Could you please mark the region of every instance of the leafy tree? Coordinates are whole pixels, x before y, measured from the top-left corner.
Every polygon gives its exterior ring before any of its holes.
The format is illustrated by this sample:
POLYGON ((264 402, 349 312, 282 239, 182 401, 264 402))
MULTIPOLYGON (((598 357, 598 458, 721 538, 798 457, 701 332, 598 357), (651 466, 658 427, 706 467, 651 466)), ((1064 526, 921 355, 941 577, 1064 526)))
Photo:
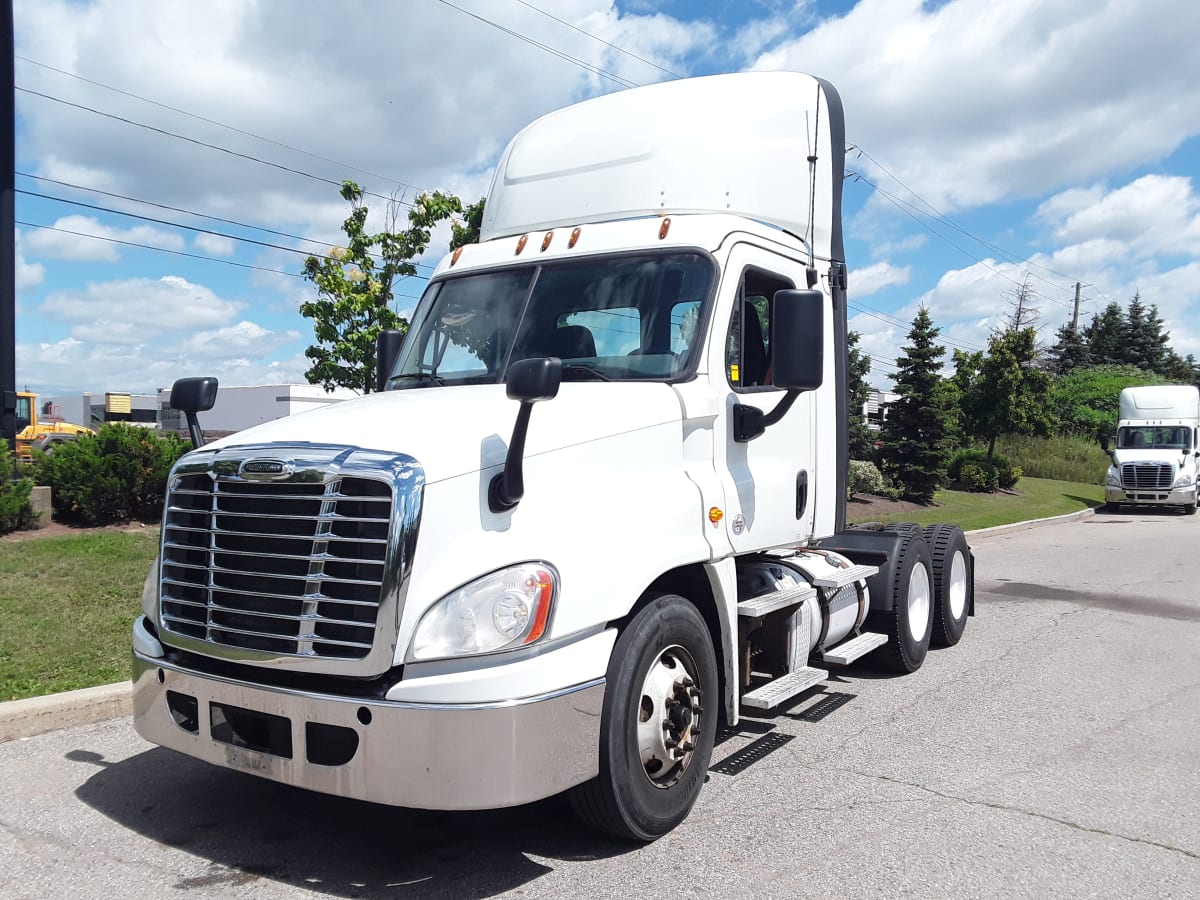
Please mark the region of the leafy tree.
POLYGON ((934 343, 940 331, 933 324, 927 308, 922 307, 915 317, 902 354, 897 360, 895 388, 898 398, 890 407, 882 428, 881 468, 900 489, 904 498, 925 503, 931 501, 935 491, 945 481, 947 432, 949 414, 939 372, 945 348, 934 343))
POLYGON ((867 381, 871 366, 870 355, 858 349, 860 334, 852 331, 847 335, 848 355, 848 377, 847 386, 849 417, 849 458, 855 460, 871 460, 874 455, 872 435, 866 424, 864 410, 869 394, 869 387, 867 381))
POLYGON ((962 413, 969 433, 988 442, 988 463, 994 458, 996 438, 1003 433, 1047 435, 1054 421, 1049 409, 1050 376, 1035 365, 1037 353, 1035 328, 1028 328, 995 334, 989 340, 987 353, 955 353, 955 381, 961 392, 962 413))
POLYGON ((486 198, 482 198, 475 203, 468 206, 463 210, 462 221, 452 221, 451 251, 465 245, 479 242, 482 220, 486 198))
MULTIPOLYGON (((364 192, 355 182, 345 181, 340 194, 352 207, 342 227, 347 239, 346 248, 335 248, 325 257, 308 256, 302 275, 317 288, 318 297, 302 304, 299 312, 313 320, 316 343, 304 352, 313 363, 305 374, 310 383, 319 383, 328 391, 339 385, 367 393, 373 389, 375 378, 375 348, 379 331, 387 329, 407 330, 407 322, 390 307, 396 280, 417 274, 412 261, 427 249, 434 225, 464 211, 459 198, 438 192, 419 196, 407 213, 408 228, 396 231, 400 216, 400 203, 392 201, 385 212, 385 230, 370 235, 365 230, 368 208, 363 202, 364 192)), ((471 218, 455 229, 454 238, 465 242, 473 236, 471 218)), ((483 201, 468 208, 468 216, 476 216, 473 234, 477 236, 483 201)))
POLYGON ((1094 438, 1102 434, 1109 434, 1115 429, 1118 418, 1118 402, 1120 391, 1126 387, 1164 382, 1167 380, 1127 364, 1115 365, 1110 364, 1076 369, 1054 380, 1050 394, 1050 406, 1057 420, 1060 431, 1094 438))

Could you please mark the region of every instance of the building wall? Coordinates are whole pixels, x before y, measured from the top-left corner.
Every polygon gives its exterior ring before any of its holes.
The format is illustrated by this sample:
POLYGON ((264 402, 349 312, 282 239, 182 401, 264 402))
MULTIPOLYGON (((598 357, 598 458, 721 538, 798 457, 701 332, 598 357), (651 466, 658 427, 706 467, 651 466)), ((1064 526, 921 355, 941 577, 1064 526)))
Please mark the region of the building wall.
MULTIPOLYGON (((213 410, 198 414, 201 426, 205 432, 236 432, 262 423, 358 396, 355 392, 345 389, 336 389, 328 394, 318 385, 285 384, 278 385, 240 386, 220 387, 213 410)), ((163 429, 186 430, 186 424, 179 412, 169 409, 170 389, 159 389, 161 409, 159 420, 163 429)))

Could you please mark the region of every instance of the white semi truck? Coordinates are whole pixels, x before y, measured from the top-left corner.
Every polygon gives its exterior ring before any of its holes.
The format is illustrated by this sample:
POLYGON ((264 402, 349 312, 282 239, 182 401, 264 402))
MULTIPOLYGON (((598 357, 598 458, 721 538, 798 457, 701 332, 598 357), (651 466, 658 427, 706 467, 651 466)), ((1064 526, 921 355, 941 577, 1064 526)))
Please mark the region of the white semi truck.
MULTIPOLYGON (((566 791, 583 820, 622 837, 652 841, 685 818, 706 779, 718 723, 773 709, 822 684, 830 669, 868 654, 900 673, 919 669, 931 644, 956 644, 973 609, 973 562, 957 526, 847 528, 846 274, 841 218, 845 134, 840 99, 830 83, 802 74, 769 72, 681 80, 592 99, 542 117, 516 135, 498 163, 479 241, 441 260, 403 338, 380 340, 381 392, 244 431, 186 454, 171 472, 160 556, 147 580, 133 639, 135 727, 146 739, 212 763, 313 790, 394 805, 451 810, 514 806, 566 791)), ((193 424, 215 396, 215 379, 181 379, 171 401, 193 424)))
POLYGON ((1189 516, 1195 514, 1200 498, 1198 463, 1200 444, 1197 433, 1200 426, 1200 391, 1194 385, 1150 385, 1124 388, 1119 397, 1119 416, 1115 446, 1110 449, 1106 436, 1103 442, 1113 461, 1106 477, 1106 501, 1111 508, 1118 509, 1123 505, 1176 507, 1189 516))

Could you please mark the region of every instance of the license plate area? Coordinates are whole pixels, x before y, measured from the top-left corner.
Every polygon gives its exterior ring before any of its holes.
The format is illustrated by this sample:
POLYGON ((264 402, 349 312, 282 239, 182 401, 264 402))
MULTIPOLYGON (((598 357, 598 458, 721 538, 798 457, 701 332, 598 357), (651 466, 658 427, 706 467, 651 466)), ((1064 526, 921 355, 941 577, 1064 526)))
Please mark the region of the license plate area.
POLYGON ((210 702, 211 737, 215 740, 233 746, 288 759, 293 759, 291 721, 286 717, 245 709, 224 703, 210 702))

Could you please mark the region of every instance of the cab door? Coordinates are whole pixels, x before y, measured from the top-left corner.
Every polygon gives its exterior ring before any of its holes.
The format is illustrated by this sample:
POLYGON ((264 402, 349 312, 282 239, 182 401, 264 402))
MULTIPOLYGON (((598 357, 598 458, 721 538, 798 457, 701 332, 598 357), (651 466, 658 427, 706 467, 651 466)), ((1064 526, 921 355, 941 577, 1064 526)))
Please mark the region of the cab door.
POLYGON ((772 385, 771 319, 775 292, 806 287, 806 267, 801 261, 789 259, 747 242, 732 246, 724 272, 714 324, 714 336, 724 331, 723 349, 719 344, 712 349, 725 357, 709 367, 714 387, 724 393, 723 440, 718 435, 718 469, 726 485, 725 528, 736 553, 796 544, 813 534, 816 487, 816 440, 814 432, 814 394, 801 393, 785 416, 753 440, 737 441, 735 409, 739 404, 758 408, 768 414, 783 400, 786 392, 772 385))

